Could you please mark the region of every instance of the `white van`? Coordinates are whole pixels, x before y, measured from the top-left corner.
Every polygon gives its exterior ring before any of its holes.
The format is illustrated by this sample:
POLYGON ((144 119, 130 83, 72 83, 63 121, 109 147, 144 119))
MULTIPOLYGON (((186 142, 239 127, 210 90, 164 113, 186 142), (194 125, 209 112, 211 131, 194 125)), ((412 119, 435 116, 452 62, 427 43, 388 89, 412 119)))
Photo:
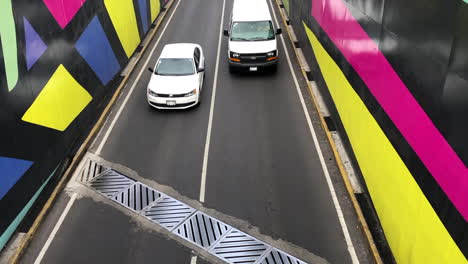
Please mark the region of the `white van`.
POLYGON ((224 35, 229 37, 228 51, 229 63, 229 67, 231 72, 239 68, 245 68, 251 71, 256 71, 260 68, 270 68, 275 72, 278 60, 278 53, 276 35, 281 34, 281 28, 275 29, 266 0, 234 0, 233 8, 231 18, 229 24, 229 29, 224 29, 224 35))

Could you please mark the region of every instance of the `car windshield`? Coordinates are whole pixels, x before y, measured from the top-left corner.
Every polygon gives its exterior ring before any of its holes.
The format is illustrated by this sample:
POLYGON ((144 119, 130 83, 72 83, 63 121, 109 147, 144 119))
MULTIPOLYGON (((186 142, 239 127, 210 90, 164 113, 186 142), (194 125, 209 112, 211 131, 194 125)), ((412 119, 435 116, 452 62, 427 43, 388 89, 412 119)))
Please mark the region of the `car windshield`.
POLYGON ((271 21, 258 21, 256 22, 234 22, 232 26, 231 35, 231 41, 253 41, 270 40, 275 38, 274 30, 271 21))
POLYGON ((193 60, 189 58, 164 58, 160 59, 157 66, 156 67, 156 74, 160 75, 173 76, 190 75, 194 74, 194 67, 193 60))

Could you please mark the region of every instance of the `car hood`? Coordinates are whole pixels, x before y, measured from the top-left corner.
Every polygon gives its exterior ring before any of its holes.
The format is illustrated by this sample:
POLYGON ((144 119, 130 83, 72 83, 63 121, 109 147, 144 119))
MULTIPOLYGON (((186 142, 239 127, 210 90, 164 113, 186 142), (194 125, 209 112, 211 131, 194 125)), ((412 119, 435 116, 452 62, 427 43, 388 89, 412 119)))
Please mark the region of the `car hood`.
POLYGON ((257 41, 229 41, 229 50, 236 53, 252 54, 253 53, 264 53, 272 51, 277 49, 277 45, 276 38, 275 40, 257 41))
POLYGON ((147 88, 156 93, 165 94, 180 94, 187 93, 198 87, 198 80, 197 73, 193 75, 183 76, 170 76, 152 75, 151 79, 147 88))

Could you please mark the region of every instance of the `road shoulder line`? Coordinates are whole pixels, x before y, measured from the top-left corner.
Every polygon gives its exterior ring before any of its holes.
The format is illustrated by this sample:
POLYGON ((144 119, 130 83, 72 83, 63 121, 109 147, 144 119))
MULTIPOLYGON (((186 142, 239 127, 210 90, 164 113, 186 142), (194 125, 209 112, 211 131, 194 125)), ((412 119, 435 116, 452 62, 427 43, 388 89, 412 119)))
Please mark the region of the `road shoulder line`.
MULTIPOLYGON (((351 182, 340 155, 337 147, 330 132, 323 116, 317 99, 317 95, 315 95, 311 86, 310 82, 306 82, 308 87, 308 90, 313 102, 313 104, 316 109, 319 116, 320 121, 321 125, 324 130, 329 144, 331 148, 347 191, 352 203, 360 223, 373 256, 375 263, 380 264, 384 264, 378 251, 364 215, 355 195, 351 182)), ((282 4, 280 4, 280 0, 275 0, 278 7, 284 24, 286 25, 286 19, 282 11, 282 4)), ((304 65, 300 65, 301 71, 305 79, 307 80, 307 74, 304 70, 303 66, 304 65)), ((291 39, 292 34, 290 30, 291 24, 286 30, 291 39)), ((296 56, 300 64, 301 64, 297 50, 293 48, 296 56)), ((291 40, 293 47, 294 47, 294 43, 291 40)))
MULTIPOLYGON (((308 111, 305 102, 304 98, 300 89, 296 74, 295 74, 285 41, 283 36, 280 34, 281 41, 285 50, 285 54, 287 59, 290 71, 294 81, 295 85, 305 116, 321 165, 332 199, 345 239, 348 251, 353 264, 359 264, 360 262, 358 258, 351 238, 349 232, 341 207, 336 194, 335 188, 331 180, 327 165, 326 165, 320 145, 308 111)), ((277 19, 275 10, 271 0, 268 0, 273 12, 273 16, 277 25, 279 26, 279 23, 277 19)), ((301 71, 303 71, 303 67, 301 67, 301 71)))

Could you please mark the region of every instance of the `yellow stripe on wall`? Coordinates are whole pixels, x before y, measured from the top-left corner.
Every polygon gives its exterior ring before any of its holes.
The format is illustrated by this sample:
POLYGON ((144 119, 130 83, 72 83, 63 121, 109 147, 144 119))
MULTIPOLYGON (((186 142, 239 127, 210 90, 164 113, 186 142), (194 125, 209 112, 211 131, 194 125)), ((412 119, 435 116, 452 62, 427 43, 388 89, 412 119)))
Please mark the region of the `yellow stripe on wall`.
POLYGON ((354 152, 362 172, 389 244, 398 264, 432 264, 450 264, 467 263, 467 261, 438 217, 415 180, 386 136, 338 66, 329 55, 313 33, 304 22, 304 26, 323 76, 333 99, 350 141, 354 152))
POLYGON ((125 51, 127 58, 131 56, 137 47, 140 42, 140 38, 137 25, 134 6, 132 0, 104 0, 105 5, 115 29, 125 51))
POLYGON ((151 16, 151 20, 153 23, 159 14, 160 12, 160 0, 150 0, 151 16))

